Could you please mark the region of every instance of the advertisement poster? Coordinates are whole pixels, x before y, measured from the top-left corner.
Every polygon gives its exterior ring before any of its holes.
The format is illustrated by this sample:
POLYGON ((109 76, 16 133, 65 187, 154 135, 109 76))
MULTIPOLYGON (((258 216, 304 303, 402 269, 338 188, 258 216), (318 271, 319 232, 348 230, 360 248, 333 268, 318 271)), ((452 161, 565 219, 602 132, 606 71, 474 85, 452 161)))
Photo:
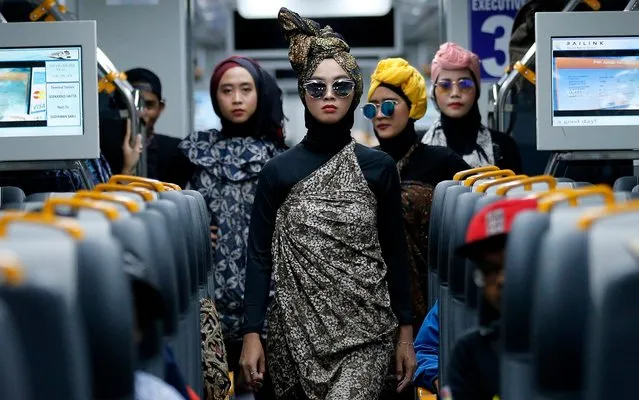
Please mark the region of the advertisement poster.
POLYGON ((495 80, 503 76, 509 63, 509 45, 514 19, 519 9, 525 4, 527 0, 469 0, 471 50, 478 55, 481 61, 481 80, 495 80))

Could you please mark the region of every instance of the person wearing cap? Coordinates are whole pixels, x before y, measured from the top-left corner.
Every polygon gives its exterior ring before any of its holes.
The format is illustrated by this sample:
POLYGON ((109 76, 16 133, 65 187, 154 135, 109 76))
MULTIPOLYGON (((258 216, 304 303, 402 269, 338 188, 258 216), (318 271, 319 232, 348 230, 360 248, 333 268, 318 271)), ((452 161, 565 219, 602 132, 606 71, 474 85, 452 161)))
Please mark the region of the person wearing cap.
POLYGON ((510 169, 517 173, 522 172, 522 163, 518 148, 514 140, 508 135, 491 130, 482 124, 478 101, 480 97, 480 84, 481 70, 479 56, 454 43, 448 42, 441 45, 431 64, 431 79, 434 85, 431 95, 440 113, 440 118, 436 120, 422 139, 423 143, 449 147, 461 156, 472 168, 495 164, 502 169, 510 169))
POLYGON ((425 299, 428 298, 428 271, 426 258, 428 245, 428 228, 433 189, 440 181, 452 179, 456 172, 471 168, 462 158, 449 148, 422 144, 415 130, 415 122, 425 115, 427 107, 427 90, 425 80, 419 71, 402 58, 389 58, 380 61, 372 75, 367 104, 362 107, 363 115, 372 121, 375 134, 379 142, 379 148, 391 156, 395 162, 400 175, 405 232, 409 246, 409 262, 411 270, 411 278, 415 333, 419 329, 428 311, 425 299))
POLYGON ((178 147, 183 135, 178 138, 155 132, 155 125, 165 109, 166 102, 163 96, 161 81, 157 75, 148 69, 142 68, 136 68, 126 71, 127 79, 133 87, 139 90, 141 96, 144 100, 144 107, 142 115, 146 130, 147 174, 149 178, 177 184, 181 187, 185 186, 192 173, 192 168, 178 147))
POLYGON ((472 218, 467 231, 465 243, 456 250, 457 254, 473 261, 476 265, 475 282, 481 289, 483 296, 482 302, 487 308, 486 314, 492 314, 492 318, 483 318, 482 326, 460 337, 456 343, 450 359, 448 384, 455 400, 490 400, 499 395, 499 385, 500 379, 498 345, 502 289, 504 284, 504 259, 508 236, 514 221, 520 213, 537 209, 537 199, 504 199, 486 206, 472 218))

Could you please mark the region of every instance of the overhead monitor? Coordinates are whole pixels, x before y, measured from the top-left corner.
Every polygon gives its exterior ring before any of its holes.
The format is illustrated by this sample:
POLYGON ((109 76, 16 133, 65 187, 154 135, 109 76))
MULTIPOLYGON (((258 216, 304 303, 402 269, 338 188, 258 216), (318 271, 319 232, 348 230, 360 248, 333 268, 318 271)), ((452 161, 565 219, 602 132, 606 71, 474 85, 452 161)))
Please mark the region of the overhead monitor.
POLYGON ((0 124, 0 161, 73 160, 99 157, 98 117, 97 96, 96 25, 95 21, 75 21, 70 22, 12 23, 0 24, 0 124))
POLYGON ((536 13, 536 59, 537 149, 542 150, 622 150, 639 149, 639 30, 639 12, 578 12, 574 13, 536 13))

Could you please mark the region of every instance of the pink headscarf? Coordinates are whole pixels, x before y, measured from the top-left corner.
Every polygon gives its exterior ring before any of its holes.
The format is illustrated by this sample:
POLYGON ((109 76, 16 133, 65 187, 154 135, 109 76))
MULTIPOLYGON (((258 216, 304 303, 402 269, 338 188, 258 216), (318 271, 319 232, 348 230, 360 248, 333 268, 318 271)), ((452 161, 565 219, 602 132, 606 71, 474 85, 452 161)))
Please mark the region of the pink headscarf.
POLYGON ((479 57, 475 54, 452 42, 448 42, 441 45, 439 49, 435 55, 431 64, 431 78, 432 82, 436 82, 442 69, 449 70, 456 70, 469 69, 473 75, 474 79, 478 84, 481 76, 479 57))

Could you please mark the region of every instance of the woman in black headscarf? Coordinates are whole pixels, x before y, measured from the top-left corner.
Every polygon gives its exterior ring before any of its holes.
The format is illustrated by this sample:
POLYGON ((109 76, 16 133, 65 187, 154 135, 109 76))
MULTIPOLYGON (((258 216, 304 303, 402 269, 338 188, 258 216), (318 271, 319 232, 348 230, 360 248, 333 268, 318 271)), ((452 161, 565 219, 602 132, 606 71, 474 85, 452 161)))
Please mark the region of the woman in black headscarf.
POLYGON ((350 134, 363 86, 359 68, 342 36, 286 9, 280 9, 279 22, 290 43, 289 60, 298 77, 298 90, 304 104, 307 134, 300 144, 270 161, 261 172, 251 221, 246 282, 244 346, 240 363, 246 377, 257 389, 264 377, 266 360, 278 399, 377 399, 381 390, 394 353, 399 392, 410 383, 415 367, 415 355, 412 346, 412 318, 407 261, 407 246, 403 230, 399 178, 393 159, 384 153, 355 144, 350 134), (272 274, 275 280, 275 296, 269 312, 269 334, 266 358, 259 338, 267 311, 269 286, 272 274))
POLYGON ((489 165, 495 165, 502 169, 510 169, 517 173, 522 172, 522 163, 517 145, 511 137, 503 133, 490 130, 482 124, 478 102, 480 95, 480 61, 478 56, 456 44, 449 42, 442 45, 436 54, 431 65, 431 78, 434 85, 432 96, 440 112, 440 118, 434 122, 430 129, 424 136, 422 142, 429 145, 449 147, 458 154, 473 168, 489 165))
POLYGON ((380 61, 371 77, 371 82, 368 94, 369 103, 362 107, 363 115, 373 122, 374 132, 380 144, 379 148, 391 156, 396 163, 400 175, 404 216, 404 222, 409 250, 409 264, 411 271, 414 321, 417 331, 428 311, 427 306, 428 271, 426 256, 428 248, 428 231, 432 198, 434 188, 440 181, 452 179, 455 173, 471 168, 451 149, 440 146, 431 146, 423 144, 415 130, 415 122, 425 115, 427 108, 427 92, 425 80, 419 71, 402 58, 389 58, 380 61))
MULTIPOLYGON (((213 264, 213 282, 209 282, 209 295, 215 304, 203 304, 201 308, 219 312, 229 368, 235 372, 238 393, 242 388, 239 370, 239 361, 242 345, 241 329, 243 314, 244 281, 249 223, 259 172, 270 159, 284 151, 282 93, 274 79, 253 60, 241 57, 231 57, 217 64, 211 79, 210 90, 213 106, 222 123, 222 131, 214 130, 193 133, 179 145, 194 169, 189 186, 201 192, 207 202, 211 217, 211 239, 215 250, 213 264)), ((218 361, 212 359, 219 351, 212 339, 203 341, 204 353, 211 355, 210 365, 218 361)), ((204 316, 205 325, 216 324, 215 318, 204 316)), ((212 327, 203 326, 203 333, 212 327)))

